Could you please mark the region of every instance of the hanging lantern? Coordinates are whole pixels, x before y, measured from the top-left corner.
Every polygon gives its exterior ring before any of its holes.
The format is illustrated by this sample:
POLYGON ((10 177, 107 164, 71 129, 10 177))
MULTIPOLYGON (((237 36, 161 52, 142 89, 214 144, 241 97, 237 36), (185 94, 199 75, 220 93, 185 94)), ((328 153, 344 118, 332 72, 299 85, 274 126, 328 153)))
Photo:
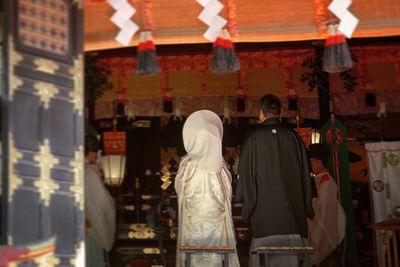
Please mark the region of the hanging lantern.
POLYGON ((151 31, 145 31, 141 33, 139 38, 138 55, 136 69, 137 75, 150 75, 159 73, 160 70, 156 54, 155 47, 152 37, 151 31))
POLYGON ((321 139, 320 141, 320 131, 317 129, 313 129, 311 133, 311 143, 314 144, 320 143, 321 139))
POLYGON ((102 157, 102 165, 104 174, 105 182, 108 185, 114 187, 114 186, 118 187, 122 184, 125 174, 126 157, 122 155, 108 155, 102 157))
POLYGON ((353 62, 347 45, 345 36, 338 31, 338 24, 332 24, 328 26, 328 37, 325 43, 325 48, 323 58, 323 70, 329 73, 337 73, 345 71, 353 67, 353 62))
POLYGON ((234 50, 232 41, 229 33, 226 29, 222 29, 220 36, 216 40, 213 45, 213 53, 212 64, 211 69, 213 73, 218 74, 222 74, 231 73, 236 71, 240 69, 240 64, 234 50))
POLYGON ((126 156, 125 158, 126 150, 126 133, 116 131, 116 122, 114 119, 114 130, 111 132, 103 132, 104 148, 104 155, 101 160, 104 173, 105 183, 110 186, 119 186, 122 184, 125 174, 126 156))

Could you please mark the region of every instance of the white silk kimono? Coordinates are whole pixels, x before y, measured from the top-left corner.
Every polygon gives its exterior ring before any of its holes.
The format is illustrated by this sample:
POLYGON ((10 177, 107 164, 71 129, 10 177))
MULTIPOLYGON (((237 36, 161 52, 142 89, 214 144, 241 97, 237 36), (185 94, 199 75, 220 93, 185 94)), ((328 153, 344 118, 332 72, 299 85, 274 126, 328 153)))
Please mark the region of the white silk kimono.
POLYGON ((312 263, 316 265, 320 264, 325 259, 335 250, 344 239, 346 227, 346 219, 344 211, 337 197, 337 192, 338 192, 336 183, 332 178, 327 171, 325 171, 315 176, 315 180, 317 187, 318 197, 313 199, 313 206, 315 213, 315 217, 311 220, 309 220, 309 240, 311 245, 315 248, 315 252, 312 258, 312 263))
MULTIPOLYGON (((175 187, 178 197, 179 213, 177 246, 231 246, 236 249, 235 235, 231 211, 231 200, 232 194, 230 173, 224 163, 222 155, 222 124, 220 118, 214 113, 204 110, 193 113, 187 120, 184 126, 183 133, 184 145, 188 154, 182 159, 175 181, 175 187)), ((193 254, 191 258, 192 266, 201 267, 222 267, 222 256, 217 254, 193 254)), ((235 267, 239 266, 237 252, 229 255, 229 266, 235 267)), ((185 267, 185 257, 178 249, 176 267, 185 267)))
POLYGON ((87 240, 89 247, 87 252, 93 252, 86 255, 90 258, 90 262, 93 262, 103 261, 103 250, 110 251, 114 243, 115 235, 115 229, 116 215, 114 202, 109 193, 104 186, 101 180, 100 172, 95 164, 91 164, 85 163, 85 215, 90 224, 87 240))

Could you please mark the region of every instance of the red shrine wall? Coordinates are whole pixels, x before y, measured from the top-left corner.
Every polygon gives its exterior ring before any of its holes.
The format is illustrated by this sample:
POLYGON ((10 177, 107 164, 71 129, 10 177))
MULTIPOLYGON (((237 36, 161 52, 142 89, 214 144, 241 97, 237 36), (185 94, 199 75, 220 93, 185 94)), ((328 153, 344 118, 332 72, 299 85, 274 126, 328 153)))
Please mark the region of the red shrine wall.
MULTIPOLYGON (((319 119, 317 90, 310 91, 306 84, 300 81, 301 74, 307 70, 300 65, 306 57, 314 57, 314 49, 284 49, 280 50, 247 52, 237 52, 242 68, 239 72, 225 75, 215 75, 209 71, 211 63, 211 54, 179 55, 167 55, 158 57, 162 72, 158 75, 145 77, 138 76, 134 73, 136 57, 104 57, 98 59, 99 64, 105 64, 111 67, 113 72, 111 78, 114 86, 114 90, 105 94, 96 104, 96 119, 113 117, 113 101, 119 99, 132 106, 137 116, 163 116, 162 100, 166 90, 170 90, 175 106, 179 106, 184 116, 198 109, 209 109, 222 115, 227 106, 231 116, 256 116, 258 106, 258 98, 265 93, 272 93, 282 97, 284 109, 284 117, 294 117, 295 113, 287 110, 287 95, 288 83, 293 85, 299 98, 299 112, 301 117, 307 119, 319 119), (246 109, 242 112, 236 111, 236 99, 240 91, 246 95, 246 109)), ((358 61, 351 71, 357 78, 357 85, 352 93, 344 90, 343 82, 337 74, 330 75, 330 88, 334 103, 334 110, 337 115, 350 115, 373 114, 378 111, 379 102, 384 101, 386 105, 386 109, 389 113, 400 112, 400 45, 389 45, 385 46, 373 46, 351 47, 351 53, 357 56, 358 61), (365 103, 365 92, 371 89, 376 95, 377 103, 376 107, 367 107, 365 103)))

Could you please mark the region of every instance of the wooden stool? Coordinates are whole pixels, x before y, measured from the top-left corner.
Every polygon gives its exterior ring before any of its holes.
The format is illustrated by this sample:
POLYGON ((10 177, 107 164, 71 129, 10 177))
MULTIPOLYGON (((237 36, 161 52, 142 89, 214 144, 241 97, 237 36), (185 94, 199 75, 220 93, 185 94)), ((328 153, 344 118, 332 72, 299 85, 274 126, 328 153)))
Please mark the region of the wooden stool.
POLYGON ((193 254, 208 253, 212 253, 221 254, 224 256, 223 265, 225 267, 229 267, 229 254, 234 253, 235 253, 235 249, 233 247, 227 246, 181 246, 177 248, 183 253, 186 254, 186 260, 185 265, 186 267, 190 267, 191 265, 191 255, 193 254))
POLYGON ((288 255, 304 255, 304 256, 308 255, 313 254, 315 250, 314 247, 305 246, 293 247, 282 247, 261 246, 257 247, 251 251, 251 254, 264 255, 265 263, 267 262, 268 258, 268 256, 273 254, 288 255))

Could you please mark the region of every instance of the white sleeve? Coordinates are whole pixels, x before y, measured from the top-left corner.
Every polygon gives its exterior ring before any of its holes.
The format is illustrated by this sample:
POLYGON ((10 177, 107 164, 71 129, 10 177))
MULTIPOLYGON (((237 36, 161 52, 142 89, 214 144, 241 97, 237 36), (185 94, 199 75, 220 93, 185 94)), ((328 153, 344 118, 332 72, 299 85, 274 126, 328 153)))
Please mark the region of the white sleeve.
POLYGON ((90 167, 85 166, 85 215, 90 224, 90 228, 89 231, 103 248, 108 251, 112 248, 115 237, 115 225, 116 217, 114 201, 102 183, 100 178, 96 172, 90 167))

